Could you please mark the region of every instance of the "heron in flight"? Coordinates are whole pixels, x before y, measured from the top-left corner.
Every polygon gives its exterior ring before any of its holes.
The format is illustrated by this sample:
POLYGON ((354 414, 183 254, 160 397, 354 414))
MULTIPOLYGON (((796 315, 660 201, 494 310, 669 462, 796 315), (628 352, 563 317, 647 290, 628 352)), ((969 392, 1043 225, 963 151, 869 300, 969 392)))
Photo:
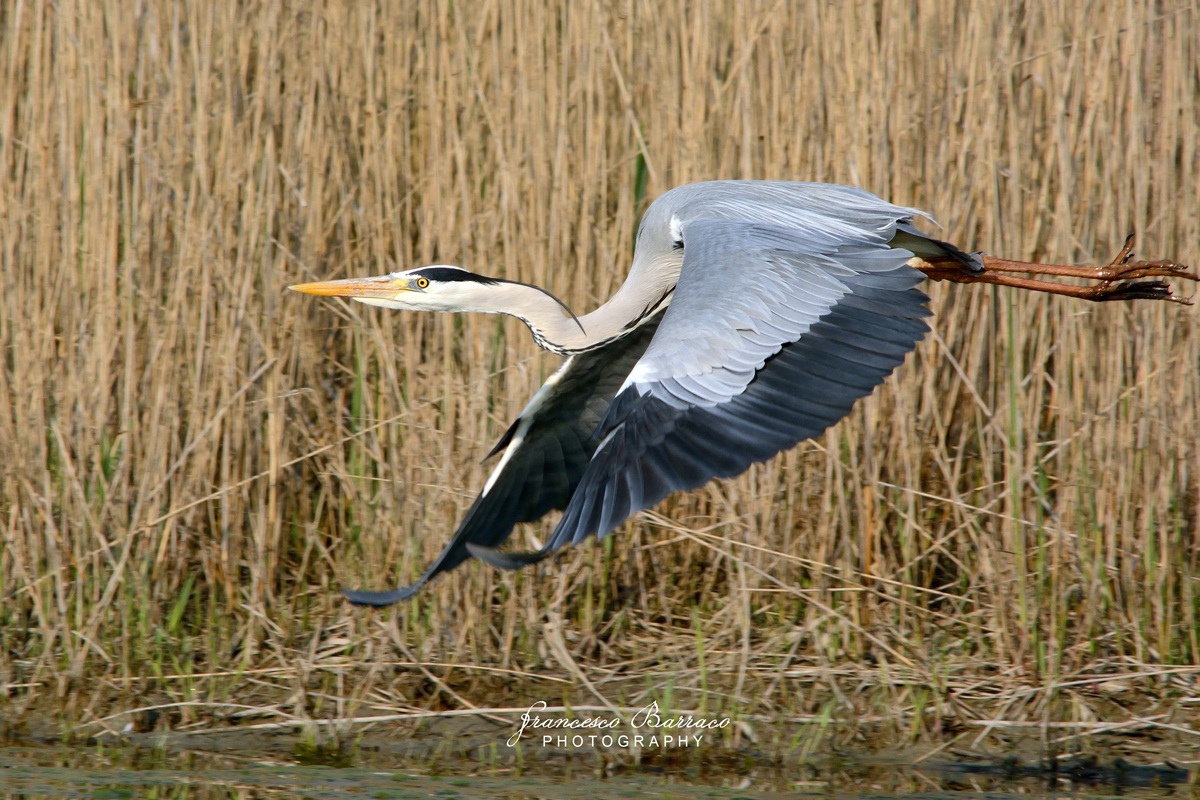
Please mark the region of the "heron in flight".
POLYGON ((629 277, 607 304, 581 317, 544 289, 438 264, 384 275, 295 285, 293 290, 404 310, 501 313, 524 321, 539 346, 566 357, 488 454, 500 459, 445 549, 413 584, 390 591, 343 591, 352 604, 382 607, 414 596, 427 581, 473 557, 501 569, 520 569, 590 536, 603 537, 629 517, 677 491, 694 489, 715 478, 731 478, 835 424, 900 365, 927 331, 928 298, 917 286, 924 278, 1005 285, 1100 301, 1146 299, 1191 302, 1175 293, 1163 277, 1198 279, 1185 265, 1133 260, 1131 236, 1118 258, 1105 267, 1034 264, 968 253, 919 231, 913 220, 929 216, 848 186, 791 182, 717 181, 680 186, 652 202, 641 221, 629 277), (533 521, 555 509, 565 512, 543 546, 534 552, 499 551, 517 523, 533 521), (1055 282, 1057 276, 1089 279, 1087 286, 1055 282))

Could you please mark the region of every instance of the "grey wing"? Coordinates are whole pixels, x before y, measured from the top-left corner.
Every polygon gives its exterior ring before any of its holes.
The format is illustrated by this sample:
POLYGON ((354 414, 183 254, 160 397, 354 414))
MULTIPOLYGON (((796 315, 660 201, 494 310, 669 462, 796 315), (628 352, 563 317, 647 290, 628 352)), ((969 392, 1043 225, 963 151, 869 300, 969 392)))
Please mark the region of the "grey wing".
POLYGON ((604 347, 571 356, 541 388, 488 456, 502 452, 501 459, 444 550, 413 584, 388 591, 343 590, 343 595, 354 605, 386 606, 412 597, 433 577, 452 569, 471 557, 470 547, 494 548, 504 543, 517 523, 535 521, 550 511, 564 508, 581 480, 598 442, 592 436, 634 363, 642 356, 662 316, 604 347))
POLYGON ((906 264, 910 251, 888 247, 892 230, 816 246, 797 229, 731 221, 699 220, 683 225, 683 261, 677 288, 655 337, 617 395, 596 432, 601 441, 555 531, 540 552, 510 554, 471 548, 482 559, 500 568, 519 568, 594 533, 602 537, 634 512, 653 505, 674 491, 696 488, 715 477, 730 477, 834 425, 896 368, 926 332, 927 298, 916 286, 925 276, 906 264))

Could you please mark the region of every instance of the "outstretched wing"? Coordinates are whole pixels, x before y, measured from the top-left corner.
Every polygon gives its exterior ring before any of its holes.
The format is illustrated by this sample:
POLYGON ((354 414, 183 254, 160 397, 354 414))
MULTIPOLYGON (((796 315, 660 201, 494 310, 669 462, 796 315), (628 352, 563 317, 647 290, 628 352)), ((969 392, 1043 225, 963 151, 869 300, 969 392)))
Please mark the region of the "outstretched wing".
POLYGON ((473 545, 472 553, 497 567, 517 569, 594 533, 602 537, 634 512, 649 507, 675 491, 696 488, 715 477, 730 477, 832 426, 900 364, 926 332, 927 298, 916 286, 925 276, 906 264, 912 252, 888 246, 895 228, 837 236, 815 236, 793 226, 706 219, 679 223, 684 257, 675 296, 644 355, 634 367, 597 429, 599 444, 563 516, 544 548, 537 553, 504 553, 473 545))
POLYGON ((355 605, 385 606, 410 598, 437 574, 453 569, 471 556, 468 546, 494 548, 506 541, 516 523, 537 520, 550 511, 566 507, 594 454, 597 442, 593 435, 630 370, 643 354, 661 320, 661 313, 626 335, 599 348, 570 356, 539 390, 488 456, 502 451, 501 459, 444 550, 414 584, 387 591, 343 590, 343 595, 355 605))

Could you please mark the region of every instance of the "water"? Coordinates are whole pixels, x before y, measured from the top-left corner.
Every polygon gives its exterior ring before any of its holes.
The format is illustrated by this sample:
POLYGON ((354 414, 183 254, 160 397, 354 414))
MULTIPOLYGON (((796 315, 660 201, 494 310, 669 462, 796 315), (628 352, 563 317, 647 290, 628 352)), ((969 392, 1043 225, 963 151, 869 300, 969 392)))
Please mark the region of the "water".
POLYGON ((443 798, 602 800, 613 798, 695 798, 721 800, 772 798, 990 798, 1200 797, 1200 789, 1186 770, 1165 766, 1135 765, 1117 758, 1089 757, 1063 760, 1053 770, 1038 761, 944 758, 917 763, 919 753, 851 758, 827 756, 808 763, 717 749, 690 753, 649 754, 635 762, 629 755, 542 753, 516 758, 495 748, 475 749, 470 753, 450 747, 429 747, 418 757, 402 754, 406 742, 382 739, 352 747, 322 746, 295 735, 270 737, 252 748, 244 735, 216 736, 203 748, 168 750, 142 746, 92 744, 78 747, 16 743, 0 749, 0 798, 318 798, 332 800, 372 798, 443 798))

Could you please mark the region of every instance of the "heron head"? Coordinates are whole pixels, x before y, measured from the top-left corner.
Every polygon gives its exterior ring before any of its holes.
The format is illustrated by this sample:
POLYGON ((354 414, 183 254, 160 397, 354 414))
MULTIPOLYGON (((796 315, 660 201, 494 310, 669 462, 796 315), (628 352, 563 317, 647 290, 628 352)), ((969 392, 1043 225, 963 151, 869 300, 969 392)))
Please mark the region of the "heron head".
POLYGON ((500 281, 473 273, 458 267, 443 265, 434 265, 367 278, 352 278, 295 285, 289 286, 291 290, 317 295, 343 297, 371 305, 404 310, 451 311, 476 310, 481 290, 497 285, 500 281))

